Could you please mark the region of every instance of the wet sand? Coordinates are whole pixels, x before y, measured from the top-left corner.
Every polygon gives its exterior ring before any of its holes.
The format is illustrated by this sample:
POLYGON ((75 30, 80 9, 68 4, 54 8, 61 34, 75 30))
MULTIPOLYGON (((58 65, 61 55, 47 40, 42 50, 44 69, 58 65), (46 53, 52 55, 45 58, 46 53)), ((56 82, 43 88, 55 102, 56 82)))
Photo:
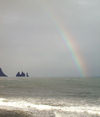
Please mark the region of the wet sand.
POLYGON ((0 109, 0 117, 33 117, 31 115, 26 112, 18 110, 12 110, 0 109))

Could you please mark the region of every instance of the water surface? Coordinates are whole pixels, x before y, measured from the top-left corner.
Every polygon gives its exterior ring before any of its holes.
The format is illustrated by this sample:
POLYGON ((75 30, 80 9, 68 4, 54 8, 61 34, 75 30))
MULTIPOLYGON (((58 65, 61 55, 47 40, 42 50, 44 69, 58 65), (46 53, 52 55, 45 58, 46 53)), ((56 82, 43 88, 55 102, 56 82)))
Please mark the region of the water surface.
POLYGON ((0 93, 1 103, 0 103, 2 108, 15 109, 21 109, 30 112, 36 117, 62 117, 80 117, 84 116, 89 117, 100 117, 100 79, 98 78, 1 78, 0 81, 0 93))

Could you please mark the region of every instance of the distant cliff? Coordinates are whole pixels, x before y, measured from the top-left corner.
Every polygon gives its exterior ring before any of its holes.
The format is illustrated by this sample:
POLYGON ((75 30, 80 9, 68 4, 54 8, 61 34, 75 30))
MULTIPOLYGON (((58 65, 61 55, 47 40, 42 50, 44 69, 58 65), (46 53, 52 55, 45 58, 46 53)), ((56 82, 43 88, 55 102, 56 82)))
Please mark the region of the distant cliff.
POLYGON ((7 77, 7 75, 3 72, 1 68, 0 69, 0 77, 7 77))

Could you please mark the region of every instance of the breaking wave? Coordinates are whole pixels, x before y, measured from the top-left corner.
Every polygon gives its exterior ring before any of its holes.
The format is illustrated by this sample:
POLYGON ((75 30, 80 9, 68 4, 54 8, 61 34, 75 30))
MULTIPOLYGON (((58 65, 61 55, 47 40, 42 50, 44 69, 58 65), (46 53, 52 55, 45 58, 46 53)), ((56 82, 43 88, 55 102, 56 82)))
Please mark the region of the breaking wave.
POLYGON ((53 106, 49 105, 35 104, 27 101, 21 100, 13 100, 9 99, 9 100, 4 98, 0 98, 0 108, 3 109, 13 109, 18 110, 18 109, 31 112, 34 110, 43 111, 52 111, 54 113, 55 117, 66 117, 67 114, 67 117, 76 117, 74 116, 79 117, 81 117, 86 115, 88 117, 92 117, 90 116, 91 114, 92 116, 93 117, 95 117, 96 114, 96 117, 100 117, 98 116, 100 116, 100 106, 80 106, 82 105, 76 106, 53 106))

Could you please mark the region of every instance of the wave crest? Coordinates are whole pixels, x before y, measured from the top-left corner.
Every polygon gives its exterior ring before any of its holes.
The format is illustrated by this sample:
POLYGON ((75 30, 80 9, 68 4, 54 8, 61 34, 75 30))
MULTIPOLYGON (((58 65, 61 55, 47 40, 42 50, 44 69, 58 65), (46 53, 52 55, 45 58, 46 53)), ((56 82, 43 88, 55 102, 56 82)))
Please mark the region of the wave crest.
MULTIPOLYGON (((35 109, 41 111, 50 111, 55 112, 55 116, 58 117, 62 117, 62 115, 63 113, 63 117, 64 117, 64 114, 65 116, 67 112, 67 114, 70 113, 77 113, 77 117, 79 117, 78 115, 82 114, 81 115, 81 117, 82 117, 82 115, 83 113, 88 114, 96 115, 96 116, 97 117, 97 114, 99 117, 100 115, 100 106, 81 106, 83 105, 75 106, 55 106, 47 105, 37 104, 22 100, 18 100, 16 99, 12 100, 8 99, 10 100, 4 98, 0 98, 0 108, 2 108, 13 109, 11 108, 15 109, 13 108, 17 109, 21 109, 27 111, 31 111, 31 112, 35 109)), ((74 117, 76 116, 70 115, 70 117, 74 117)))

